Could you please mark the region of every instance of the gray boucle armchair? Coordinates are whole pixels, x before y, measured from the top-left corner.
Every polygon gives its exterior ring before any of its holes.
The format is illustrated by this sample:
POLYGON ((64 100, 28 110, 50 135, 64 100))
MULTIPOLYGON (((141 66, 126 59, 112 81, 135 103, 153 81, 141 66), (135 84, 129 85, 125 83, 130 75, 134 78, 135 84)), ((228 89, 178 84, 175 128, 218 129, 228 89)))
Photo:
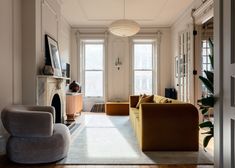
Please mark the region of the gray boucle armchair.
POLYGON ((20 106, 11 106, 4 108, 1 114, 1 118, 4 126, 7 131, 10 135, 8 140, 6 149, 8 158, 12 161, 18 163, 30 164, 39 163, 46 163, 53 162, 59 160, 63 158, 67 155, 70 143, 70 133, 68 129, 64 124, 54 123, 54 114, 55 112, 54 107, 48 106, 20 106))

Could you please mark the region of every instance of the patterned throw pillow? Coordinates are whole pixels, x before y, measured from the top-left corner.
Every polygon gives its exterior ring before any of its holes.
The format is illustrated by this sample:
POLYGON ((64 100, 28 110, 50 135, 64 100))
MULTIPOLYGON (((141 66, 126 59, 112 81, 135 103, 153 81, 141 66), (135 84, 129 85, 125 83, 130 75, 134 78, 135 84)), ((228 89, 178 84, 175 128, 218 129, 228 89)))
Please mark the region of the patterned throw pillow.
POLYGON ((148 95, 143 95, 143 96, 139 98, 139 102, 137 104, 136 108, 139 108, 140 104, 145 103, 152 103, 154 98, 154 95, 146 96, 148 95))

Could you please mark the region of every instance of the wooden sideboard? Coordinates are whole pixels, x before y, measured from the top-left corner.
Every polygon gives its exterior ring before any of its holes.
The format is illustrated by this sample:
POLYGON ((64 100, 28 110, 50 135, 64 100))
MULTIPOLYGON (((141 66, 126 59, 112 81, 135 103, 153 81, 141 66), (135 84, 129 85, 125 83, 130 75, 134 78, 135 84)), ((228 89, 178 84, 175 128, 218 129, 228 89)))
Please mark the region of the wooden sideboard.
POLYGON ((67 120, 70 121, 74 121, 76 113, 80 113, 82 111, 83 107, 83 98, 81 93, 70 93, 66 94, 66 110, 67 120))

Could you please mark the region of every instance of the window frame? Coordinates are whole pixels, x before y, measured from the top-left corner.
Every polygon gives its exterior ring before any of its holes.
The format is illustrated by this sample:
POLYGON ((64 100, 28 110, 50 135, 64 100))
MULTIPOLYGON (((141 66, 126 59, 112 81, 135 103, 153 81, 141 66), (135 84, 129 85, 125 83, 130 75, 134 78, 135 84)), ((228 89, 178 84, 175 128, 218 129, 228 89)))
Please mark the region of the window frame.
POLYGON ((81 49, 81 60, 80 77, 82 85, 82 92, 84 95, 84 97, 90 99, 88 98, 94 99, 92 98, 99 99, 105 99, 105 78, 106 70, 105 57, 106 53, 105 48, 105 40, 103 39, 85 39, 81 40, 81 45, 80 43, 81 49), (85 65, 86 58, 85 53, 85 46, 88 44, 94 45, 97 44, 102 44, 103 46, 103 65, 102 70, 94 69, 90 70, 86 70, 85 65), (102 96, 86 96, 85 89, 86 85, 85 81, 86 77, 86 72, 88 72, 89 71, 98 72, 102 71, 103 83, 103 91, 102 96))
POLYGON ((150 94, 155 94, 156 92, 156 83, 157 85, 156 76, 156 69, 158 69, 156 61, 157 61, 156 57, 157 49, 156 40, 155 40, 151 38, 140 38, 136 39, 133 39, 132 41, 132 45, 131 52, 132 50, 131 65, 131 84, 132 88, 131 90, 131 94, 136 94, 135 91, 135 71, 151 71, 152 73, 152 93, 150 94), (152 69, 135 69, 134 64, 135 58, 135 54, 134 47, 135 49, 135 44, 151 44, 152 46, 152 69))
MULTIPOLYGON (((209 55, 212 54, 208 52, 210 52, 209 40, 207 39, 202 39, 201 42, 201 60, 200 64, 201 70, 201 76, 206 77, 205 72, 204 74, 204 70, 214 71, 213 70, 211 66, 210 60, 209 59, 209 55), (203 54, 203 50, 206 50, 206 54, 203 54), (206 60, 206 64, 203 60, 204 60, 205 57, 207 61, 206 60), (206 67, 206 69, 203 68, 203 65, 207 66, 206 67), (204 42, 206 45, 206 47, 203 46, 204 42)), ((204 96, 208 96, 208 91, 205 85, 201 82, 200 86, 201 88, 201 96, 206 97, 204 96)))

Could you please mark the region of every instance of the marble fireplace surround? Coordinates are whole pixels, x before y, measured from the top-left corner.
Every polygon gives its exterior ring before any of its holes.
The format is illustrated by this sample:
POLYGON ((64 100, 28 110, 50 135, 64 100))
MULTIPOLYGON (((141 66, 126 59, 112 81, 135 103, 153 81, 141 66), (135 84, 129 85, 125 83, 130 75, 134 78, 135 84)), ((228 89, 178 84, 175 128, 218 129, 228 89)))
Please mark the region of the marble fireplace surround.
POLYGON ((60 108, 61 113, 58 113, 58 110, 56 110, 55 118, 60 118, 61 123, 64 123, 66 119, 66 111, 65 113, 66 107, 66 92, 65 88, 66 78, 60 77, 50 76, 42 75, 38 75, 37 78, 37 105, 40 105, 51 106, 52 104, 53 99, 56 94, 59 96, 60 102, 60 108))

